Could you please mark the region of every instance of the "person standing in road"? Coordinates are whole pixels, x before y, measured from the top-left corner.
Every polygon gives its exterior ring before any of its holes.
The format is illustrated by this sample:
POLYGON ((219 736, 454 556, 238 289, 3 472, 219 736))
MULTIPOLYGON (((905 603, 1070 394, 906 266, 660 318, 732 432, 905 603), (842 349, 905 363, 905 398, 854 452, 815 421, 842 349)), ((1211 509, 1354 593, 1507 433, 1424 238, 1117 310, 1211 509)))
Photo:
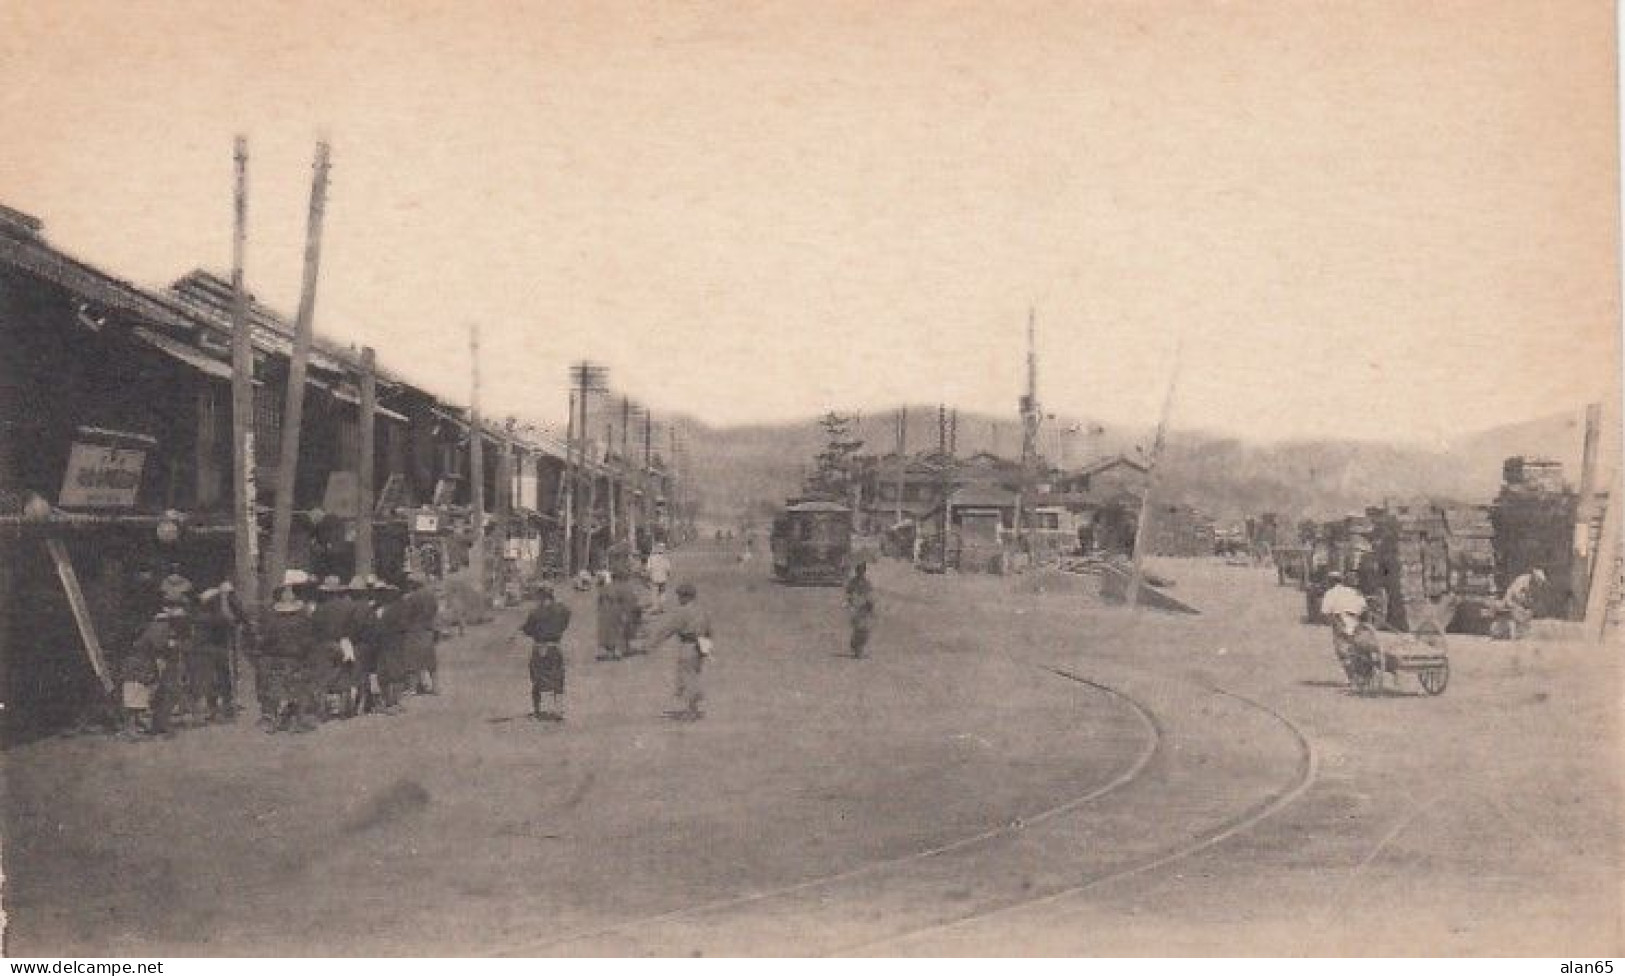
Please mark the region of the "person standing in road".
POLYGON ((537 606, 527 618, 520 631, 533 641, 528 665, 531 681, 532 714, 535 719, 560 721, 564 719, 563 697, 565 689, 565 665, 561 645, 562 638, 569 625, 571 614, 569 608, 555 600, 552 588, 544 586, 539 590, 537 606), (543 696, 551 696, 551 710, 544 712, 542 706, 543 696))
POLYGON ((649 582, 654 591, 654 595, 652 613, 663 613, 665 608, 665 595, 672 573, 672 566, 664 543, 657 542, 645 565, 649 582))
POLYGON ((392 715, 399 713, 402 689, 409 676, 405 648, 408 632, 411 626, 410 610, 394 585, 378 579, 371 584, 378 603, 372 633, 376 644, 377 674, 382 702, 381 714, 392 715))
POLYGON ((620 646, 624 636, 624 619, 619 592, 609 579, 599 576, 595 599, 598 651, 597 660, 608 661, 621 659, 620 646))
POLYGON ((845 595, 851 630, 849 647, 854 658, 863 658, 871 635, 875 614, 874 588, 866 573, 866 562, 855 563, 851 577, 846 586, 845 595))
POLYGON ((1367 600, 1359 591, 1346 584, 1341 573, 1333 572, 1326 575, 1330 586, 1322 597, 1319 608, 1321 616, 1332 626, 1334 653, 1349 679, 1353 681, 1361 666, 1360 657, 1375 650, 1374 639, 1368 632, 1363 633, 1361 625, 1368 610, 1367 600))
POLYGON ((419 694, 434 695, 439 693, 437 678, 438 665, 436 645, 439 605, 434 591, 422 577, 415 577, 409 583, 409 590, 400 603, 407 613, 404 648, 409 682, 419 694))
POLYGON ((650 635, 648 647, 651 651, 672 636, 677 636, 680 645, 676 667, 675 695, 685 706, 683 710, 673 714, 674 718, 692 721, 703 717, 702 705, 705 697, 702 677, 707 660, 710 656, 713 633, 710 615, 697 601, 697 590, 693 585, 685 582, 677 587, 678 606, 675 611, 661 620, 650 635))
POLYGON ((628 657, 634 653, 633 644, 640 628, 643 611, 638 590, 626 572, 616 571, 613 575, 611 587, 615 601, 619 607, 621 628, 615 651, 619 657, 628 657))

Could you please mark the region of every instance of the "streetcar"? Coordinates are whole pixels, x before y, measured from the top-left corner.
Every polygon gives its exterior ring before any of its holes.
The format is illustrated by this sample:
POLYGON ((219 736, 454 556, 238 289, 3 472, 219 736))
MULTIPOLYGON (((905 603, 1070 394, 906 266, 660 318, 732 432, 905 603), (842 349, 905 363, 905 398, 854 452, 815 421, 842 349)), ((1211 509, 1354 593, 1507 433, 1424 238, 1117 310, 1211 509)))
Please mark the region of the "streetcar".
POLYGON ((828 501, 801 501, 790 504, 774 518, 770 540, 774 578, 788 584, 839 585, 844 583, 852 551, 853 513, 849 508, 828 501))

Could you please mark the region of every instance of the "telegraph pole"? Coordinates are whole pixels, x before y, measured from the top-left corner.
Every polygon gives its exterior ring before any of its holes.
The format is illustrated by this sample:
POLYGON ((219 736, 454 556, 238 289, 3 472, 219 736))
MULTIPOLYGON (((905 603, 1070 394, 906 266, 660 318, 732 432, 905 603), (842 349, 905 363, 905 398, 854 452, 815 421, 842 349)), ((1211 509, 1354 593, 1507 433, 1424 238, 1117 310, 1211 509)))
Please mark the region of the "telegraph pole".
POLYGON ((364 578, 374 572, 373 510, 374 506, 376 387, 375 352, 370 346, 361 350, 360 412, 356 538, 356 555, 354 573, 364 578))
POLYGON ((588 402, 590 393, 604 390, 607 376, 607 368, 589 361, 581 361, 571 367, 570 374, 578 418, 575 425, 576 439, 576 460, 571 489, 574 534, 570 540, 571 563, 570 570, 574 574, 589 564, 592 524, 595 514, 591 499, 596 487, 590 484, 587 499, 582 497, 582 479, 589 476, 587 460, 588 440, 588 402), (583 510, 583 502, 587 502, 587 510, 583 510))
POLYGON ((1143 576, 1142 568, 1145 542, 1153 495, 1159 473, 1159 464, 1165 444, 1166 430, 1169 420, 1180 368, 1180 353, 1176 351, 1174 367, 1160 417, 1150 458, 1148 476, 1135 533, 1131 577, 1128 583, 1125 602, 1131 610, 1138 608, 1138 598, 1143 576))
POLYGON ((267 581, 268 589, 280 585, 286 565, 293 511, 308 359, 312 340, 314 307, 319 269, 322 222, 325 207, 329 161, 329 145, 323 140, 317 146, 308 217, 301 298, 295 326, 283 416, 281 445, 267 581))
POLYGON ((232 407, 234 498, 234 547, 235 585, 243 607, 251 612, 257 607, 258 539, 253 428, 254 401, 253 388, 253 349, 244 278, 246 244, 248 151, 246 137, 238 136, 235 141, 235 182, 232 287, 232 407))
POLYGON ((1600 437, 1601 415, 1601 403, 1593 403, 1587 406, 1583 446, 1581 477, 1577 501, 1571 565, 1569 618, 1583 620, 1596 553, 1590 536, 1593 514, 1596 510, 1595 498, 1597 474, 1597 459, 1600 437))
POLYGON ((894 526, 899 525, 903 522, 903 499, 906 483, 907 406, 899 408, 897 423, 897 460, 898 464, 895 497, 895 513, 894 526))
POLYGON ((471 502, 473 529, 473 540, 470 555, 470 566, 475 588, 483 609, 489 609, 486 574, 483 436, 479 402, 480 382, 479 325, 477 321, 470 324, 471 378, 471 394, 469 410, 471 502))

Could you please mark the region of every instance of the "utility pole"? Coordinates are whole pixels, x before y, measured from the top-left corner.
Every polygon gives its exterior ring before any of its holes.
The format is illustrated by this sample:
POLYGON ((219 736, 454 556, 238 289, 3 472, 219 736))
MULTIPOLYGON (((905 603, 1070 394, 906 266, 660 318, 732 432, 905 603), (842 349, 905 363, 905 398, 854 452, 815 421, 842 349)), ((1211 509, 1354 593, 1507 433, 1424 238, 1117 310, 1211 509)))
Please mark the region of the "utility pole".
POLYGON ((329 164, 329 145, 323 140, 317 144, 308 217, 301 298, 295 326, 283 417, 281 445, 267 581, 268 592, 280 584, 286 565, 293 511, 308 359, 312 340, 314 306, 319 269, 321 233, 326 195, 329 164))
POLYGON ((946 571, 948 563, 948 541, 950 525, 949 505, 952 488, 951 475, 951 455, 949 451, 949 441, 947 411, 945 404, 939 403, 938 418, 938 459, 939 491, 941 510, 939 518, 939 554, 941 567, 946 571))
POLYGON ((655 481, 652 468, 652 437, 653 427, 652 412, 646 411, 643 420, 644 457, 643 468, 645 475, 644 520, 646 528, 653 523, 654 493, 655 481))
POLYGON ((1039 454, 1039 428, 1041 412, 1037 388, 1037 360, 1035 330, 1035 309, 1030 308, 1027 332, 1028 353, 1026 390, 1019 403, 1022 426, 1022 443, 1020 465, 1020 479, 1014 521, 1014 535, 1018 541, 1022 538, 1024 517, 1030 489, 1036 470, 1039 454))
POLYGON ((906 453, 907 433, 907 406, 899 408, 897 423, 897 473, 895 499, 895 516, 894 525, 901 525, 903 521, 903 504, 906 482, 907 457, 906 453))
POLYGON ((586 499, 582 497, 582 478, 593 478, 588 472, 588 410, 590 393, 604 391, 607 377, 607 368, 589 361, 581 361, 571 367, 570 374, 575 396, 574 408, 579 413, 574 427, 576 434, 576 461, 572 481, 573 535, 570 540, 571 572, 578 572, 589 564, 592 526, 595 515, 593 500, 596 490, 595 478, 589 481, 586 499))
POLYGON ((471 391, 469 417, 470 451, 470 493, 473 536, 470 558, 470 567, 476 593, 484 610, 489 608, 486 574, 483 433, 479 402, 480 384, 480 357, 479 326, 477 321, 470 324, 471 378, 471 391))
POLYGON ((374 573, 374 550, 373 521, 375 466, 376 382, 375 352, 370 346, 361 349, 359 455, 357 462, 358 473, 355 574, 364 577, 374 573))
POLYGON ((1165 444, 1166 432, 1180 369, 1180 352, 1176 350, 1175 361, 1149 461, 1146 487, 1142 499, 1139 516, 1135 529, 1134 548, 1132 556, 1132 570, 1126 593, 1126 604, 1132 610, 1138 608, 1138 598, 1143 576, 1142 568, 1147 527, 1152 508, 1152 499, 1159 473, 1159 464, 1165 444))
POLYGON ((1601 402, 1587 405, 1583 447, 1581 478, 1577 500, 1571 564, 1569 619, 1583 619, 1589 594, 1589 585, 1596 555, 1591 541, 1591 526, 1596 508, 1597 457, 1600 438, 1601 402))
POLYGON ((574 539, 575 497, 579 479, 576 457, 576 392, 573 385, 569 391, 569 406, 566 449, 567 456, 564 489, 561 493, 563 501, 563 510, 565 571, 574 574, 574 539))
POLYGON ((234 549, 235 585, 244 608, 251 612, 257 607, 258 577, 258 535, 255 474, 256 461, 253 434, 254 395, 253 390, 253 349, 244 278, 246 244, 248 151, 246 137, 238 136, 235 141, 235 178, 232 288, 232 406, 234 501, 234 549))

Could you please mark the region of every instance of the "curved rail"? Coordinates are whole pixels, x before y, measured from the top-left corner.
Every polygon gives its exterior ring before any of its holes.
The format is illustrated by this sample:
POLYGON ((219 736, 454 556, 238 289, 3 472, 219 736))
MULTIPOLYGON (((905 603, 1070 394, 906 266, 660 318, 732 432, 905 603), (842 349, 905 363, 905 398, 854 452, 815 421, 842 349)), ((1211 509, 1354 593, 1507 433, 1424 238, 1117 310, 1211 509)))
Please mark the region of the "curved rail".
POLYGON ((1163 736, 1162 728, 1153 713, 1130 695, 1103 683, 1060 669, 1044 666, 1044 670, 1071 681, 1094 688, 1122 702, 1132 711, 1146 732, 1145 741, 1132 763, 1111 780, 1081 795, 1028 816, 1017 818, 1003 825, 927 849, 871 862, 843 871, 787 885, 719 899, 662 913, 639 917, 498 952, 497 956, 522 956, 651 924, 740 906, 833 884, 879 871, 961 850, 1011 834, 1096 801, 1126 786, 1140 776, 1161 747, 1163 736))
MULTIPOLYGON (((1185 844, 1130 866, 1109 871, 1054 892, 983 911, 832 951, 826 955, 860 955, 880 946, 916 939, 924 935, 954 930, 994 918, 1044 906, 1111 883, 1144 874, 1183 860, 1205 851, 1277 814, 1302 796, 1312 785, 1318 773, 1319 755, 1312 742, 1300 727, 1271 707, 1241 694, 1210 685, 1208 691, 1237 700, 1272 717, 1293 736, 1299 752, 1299 772, 1293 783, 1260 803, 1223 822, 1216 828, 1185 844)), ((1056 673, 1072 678, 1060 669, 1049 668, 1056 673)))

